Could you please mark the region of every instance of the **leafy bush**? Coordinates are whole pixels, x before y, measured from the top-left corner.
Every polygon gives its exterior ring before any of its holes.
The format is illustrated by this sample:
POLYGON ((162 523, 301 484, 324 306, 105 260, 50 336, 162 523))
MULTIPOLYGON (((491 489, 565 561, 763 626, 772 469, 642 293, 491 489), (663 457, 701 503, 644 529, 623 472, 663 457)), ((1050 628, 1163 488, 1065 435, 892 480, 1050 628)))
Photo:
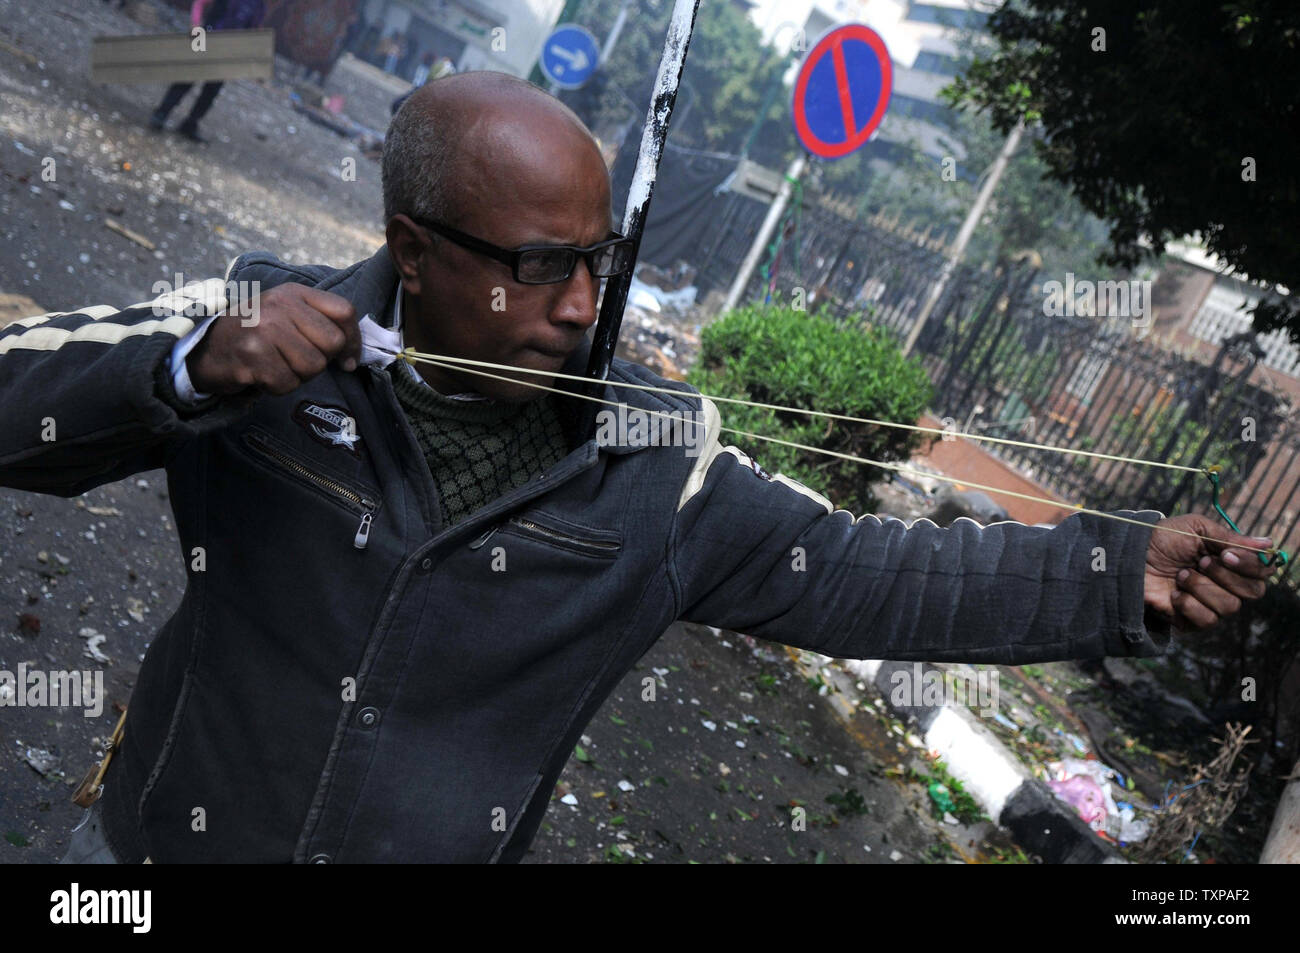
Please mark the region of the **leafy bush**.
MULTIPOLYGON (((781 306, 754 305, 731 311, 703 329, 699 359, 687 380, 705 394, 904 423, 915 423, 933 397, 931 382, 920 364, 903 357, 893 336, 882 329, 862 329, 839 322, 824 311, 813 314, 781 306)), ((723 403, 718 406, 727 427, 885 462, 905 462, 922 443, 922 434, 723 403)), ((829 497, 836 505, 856 513, 873 512, 879 503, 869 487, 872 482, 891 477, 892 472, 769 442, 725 433, 723 443, 735 443, 771 473, 780 472, 829 497)))

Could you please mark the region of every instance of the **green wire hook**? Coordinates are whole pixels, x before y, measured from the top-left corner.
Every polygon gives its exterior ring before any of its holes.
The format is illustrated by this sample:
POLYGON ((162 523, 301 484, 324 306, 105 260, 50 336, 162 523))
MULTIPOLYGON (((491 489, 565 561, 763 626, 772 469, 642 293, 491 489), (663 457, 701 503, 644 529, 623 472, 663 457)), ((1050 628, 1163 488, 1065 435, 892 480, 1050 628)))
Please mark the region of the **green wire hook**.
MULTIPOLYGON (((1245 535, 1226 512, 1221 505, 1219 498, 1221 488, 1220 475, 1222 467, 1218 465, 1213 465, 1204 470, 1212 485, 1212 506, 1229 526, 1240 535, 1245 535)), ((1267 555, 1263 552, 1257 553, 1260 561, 1267 565, 1273 565, 1286 566, 1289 562, 1289 555, 1283 549, 1274 549, 1269 551, 1271 555, 1267 555)))

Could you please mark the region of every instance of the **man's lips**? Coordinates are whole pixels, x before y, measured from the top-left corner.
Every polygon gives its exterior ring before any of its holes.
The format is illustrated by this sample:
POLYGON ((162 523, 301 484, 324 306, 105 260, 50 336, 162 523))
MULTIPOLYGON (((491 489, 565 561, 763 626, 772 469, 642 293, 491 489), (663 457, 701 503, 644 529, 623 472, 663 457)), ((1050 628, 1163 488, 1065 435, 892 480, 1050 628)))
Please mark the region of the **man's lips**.
POLYGON ((571 354, 573 349, 565 351, 544 349, 535 347, 528 347, 527 351, 542 358, 550 369, 558 370, 568 359, 571 354))

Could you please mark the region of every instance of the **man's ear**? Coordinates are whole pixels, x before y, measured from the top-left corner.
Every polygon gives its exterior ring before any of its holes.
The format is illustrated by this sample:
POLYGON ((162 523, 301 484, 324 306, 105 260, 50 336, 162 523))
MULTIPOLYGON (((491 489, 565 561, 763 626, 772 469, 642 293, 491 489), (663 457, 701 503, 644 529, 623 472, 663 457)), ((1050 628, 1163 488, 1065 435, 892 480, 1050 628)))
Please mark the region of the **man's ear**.
POLYGON ((425 230, 416 225, 404 214, 398 214, 388 221, 386 229, 387 246, 395 266, 401 278, 404 289, 410 294, 418 296, 421 292, 421 259, 430 246, 430 240, 425 230))

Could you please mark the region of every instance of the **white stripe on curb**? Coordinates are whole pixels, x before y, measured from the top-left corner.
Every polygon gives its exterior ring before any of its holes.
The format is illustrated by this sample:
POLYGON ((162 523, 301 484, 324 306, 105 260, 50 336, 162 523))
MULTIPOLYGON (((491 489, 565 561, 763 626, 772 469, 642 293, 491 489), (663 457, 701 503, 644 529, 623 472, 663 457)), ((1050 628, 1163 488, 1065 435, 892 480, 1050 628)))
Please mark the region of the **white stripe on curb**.
POLYGON ((940 710, 923 738, 926 748, 939 753, 952 776, 961 782, 965 788, 995 821, 999 818, 1008 800, 1027 778, 1025 770, 984 726, 976 724, 957 709, 945 707, 940 710))

